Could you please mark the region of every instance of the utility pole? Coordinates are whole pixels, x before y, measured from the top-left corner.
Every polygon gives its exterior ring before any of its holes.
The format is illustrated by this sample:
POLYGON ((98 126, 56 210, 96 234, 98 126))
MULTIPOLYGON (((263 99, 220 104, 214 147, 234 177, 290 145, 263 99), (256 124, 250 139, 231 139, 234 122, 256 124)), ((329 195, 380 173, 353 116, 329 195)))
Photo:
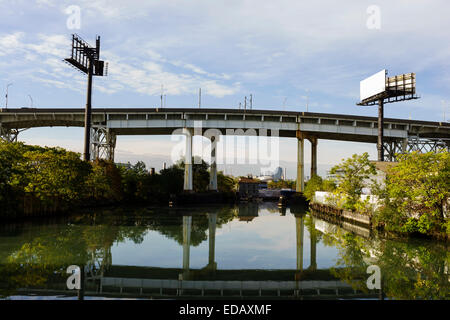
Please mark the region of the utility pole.
POLYGON ((309 97, 309 89, 306 89, 307 94, 306 97, 306 112, 308 112, 309 97))
POLYGON ((199 88, 199 108, 201 108, 201 88, 199 88))
POLYGON ((5 99, 6 97, 6 102, 5 106, 7 110, 8 104, 8 89, 11 85, 12 87, 12 83, 11 83, 7 85, 6 88, 6 94, 5 99))
POLYGON ((252 94, 250 94, 250 110, 252 110, 252 105, 253 99, 252 98, 252 94))
POLYGON ((27 96, 30 98, 31 106, 30 106, 32 109, 33 105, 33 100, 30 94, 27 96))
POLYGON ((161 110, 163 107, 163 83, 161 86, 161 98, 160 96, 161 100, 161 110))
POLYGON ((443 122, 446 122, 446 106, 445 102, 447 101, 443 100, 440 102, 442 102, 443 110, 443 122))

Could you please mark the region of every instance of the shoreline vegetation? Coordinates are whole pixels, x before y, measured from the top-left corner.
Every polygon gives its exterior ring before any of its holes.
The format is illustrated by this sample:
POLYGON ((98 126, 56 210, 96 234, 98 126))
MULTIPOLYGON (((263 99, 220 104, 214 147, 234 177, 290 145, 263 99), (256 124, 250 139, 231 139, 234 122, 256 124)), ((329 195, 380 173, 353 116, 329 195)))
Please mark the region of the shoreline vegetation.
POLYGON ((335 176, 333 180, 324 180, 318 176, 313 177, 306 187, 305 196, 313 205, 316 200, 315 191, 325 191, 328 195, 324 205, 335 211, 351 212, 363 216, 370 217, 372 227, 389 236, 427 237, 446 241, 450 240, 450 218, 448 214, 450 195, 450 156, 448 152, 430 153, 413 152, 408 154, 397 154, 398 161, 378 171, 375 163, 370 161, 367 153, 360 155, 355 155, 332 168, 330 174, 335 176))
MULTIPOLYGON (((175 204, 220 203, 232 203, 236 201, 237 178, 229 177, 218 171, 218 192, 208 191, 209 179, 209 165, 204 161, 194 161, 193 170, 193 194, 183 193, 184 169, 184 160, 180 160, 175 164, 157 173, 148 170, 143 162, 139 162, 134 165, 115 164, 104 160, 89 162, 81 161, 80 154, 60 148, 32 146, 19 142, 9 143, 0 140, 0 220, 54 214, 63 214, 69 210, 81 208, 118 205, 166 205, 171 201, 175 204)), ((313 176, 306 184, 304 195, 308 201, 314 202, 315 191, 325 191, 333 196, 326 200, 332 206, 370 217, 374 228, 384 232, 404 236, 423 236, 449 240, 450 236, 450 220, 448 216, 448 204, 450 196, 450 157, 448 152, 421 154, 416 152, 398 156, 398 162, 390 166, 385 170, 383 179, 373 179, 379 174, 374 163, 370 161, 367 153, 355 155, 330 170, 331 178, 323 179, 319 176, 313 176), (377 206, 363 195, 368 190, 377 200, 377 206)), ((268 184, 270 188, 283 187, 295 188, 295 180, 268 184)))
POLYGON ((184 170, 184 161, 180 160, 175 164, 158 172, 149 172, 143 162, 139 162, 134 165, 122 165, 103 160, 98 160, 91 162, 86 162, 80 159, 80 154, 60 148, 43 147, 26 145, 20 142, 12 143, 7 143, 0 140, 0 205, 2 209, 0 213, 0 219, 10 219, 31 216, 41 216, 51 214, 62 214, 75 208, 107 206, 116 205, 159 204, 168 204, 170 200, 179 203, 193 203, 207 201, 213 203, 227 203, 235 201, 235 191, 237 180, 224 174, 219 171, 217 175, 218 185, 218 191, 208 191, 209 179, 208 164, 202 160, 200 164, 193 164, 194 194, 183 194, 184 170))

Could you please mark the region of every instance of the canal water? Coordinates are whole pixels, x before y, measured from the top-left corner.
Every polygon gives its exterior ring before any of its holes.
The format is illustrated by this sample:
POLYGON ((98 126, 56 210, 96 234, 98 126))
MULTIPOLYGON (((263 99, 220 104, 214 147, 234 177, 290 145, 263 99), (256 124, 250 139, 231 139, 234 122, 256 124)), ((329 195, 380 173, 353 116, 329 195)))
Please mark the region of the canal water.
POLYGON ((387 240, 362 227, 343 223, 332 223, 301 208, 278 208, 275 203, 246 203, 233 206, 212 206, 171 208, 159 207, 97 209, 64 217, 4 223, 0 226, 0 298, 5 299, 140 299, 214 298, 311 299, 448 299, 450 295, 450 252, 447 244, 428 240, 387 240), (67 282, 76 286, 77 274, 66 273, 69 266, 79 267, 84 272, 79 289, 68 290, 67 282))

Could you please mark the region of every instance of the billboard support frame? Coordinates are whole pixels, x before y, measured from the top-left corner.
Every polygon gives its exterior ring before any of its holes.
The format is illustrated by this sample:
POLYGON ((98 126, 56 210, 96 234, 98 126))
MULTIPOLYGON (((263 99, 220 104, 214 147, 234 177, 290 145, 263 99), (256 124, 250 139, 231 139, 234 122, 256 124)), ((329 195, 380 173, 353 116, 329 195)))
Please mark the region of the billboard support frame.
POLYGON ((416 95, 415 84, 416 84, 415 73, 410 73, 399 75, 392 77, 387 77, 387 70, 384 69, 385 73, 385 80, 384 91, 379 92, 371 96, 363 98, 362 91, 363 80, 360 85, 361 101, 356 105, 363 106, 367 106, 378 105, 378 134, 377 145, 378 161, 383 162, 384 160, 384 104, 410 100, 420 98, 416 95))
POLYGON ((96 36, 96 43, 95 47, 92 47, 78 35, 72 33, 72 40, 71 57, 64 59, 65 62, 81 72, 87 75, 88 79, 87 84, 87 97, 86 101, 84 125, 85 130, 84 139, 84 152, 83 156, 85 161, 91 161, 91 155, 90 148, 91 142, 90 135, 91 137, 92 108, 91 104, 92 100, 92 92, 93 76, 107 76, 108 64, 101 60, 100 59, 100 36, 96 36))

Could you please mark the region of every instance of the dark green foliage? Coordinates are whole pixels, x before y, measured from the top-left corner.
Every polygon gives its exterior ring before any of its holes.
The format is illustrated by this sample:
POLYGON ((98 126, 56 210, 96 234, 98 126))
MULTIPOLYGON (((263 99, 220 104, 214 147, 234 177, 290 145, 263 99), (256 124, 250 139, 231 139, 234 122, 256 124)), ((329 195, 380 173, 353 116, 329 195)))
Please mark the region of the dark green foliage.
POLYGON ((294 180, 280 180, 278 181, 270 181, 268 184, 268 188, 273 189, 295 189, 296 183, 296 181, 294 180))
POLYGON ((345 160, 340 164, 333 167, 330 171, 330 173, 336 176, 337 187, 334 192, 334 194, 338 201, 337 205, 346 209, 352 210, 365 208, 360 198, 362 194, 362 189, 367 186, 367 180, 376 174, 376 169, 374 164, 370 162, 368 153, 367 152, 361 155, 354 154, 352 157, 345 160))
POLYGON ((321 191, 332 192, 334 191, 336 187, 335 183, 331 180, 326 179, 324 180, 319 176, 318 175, 314 175, 306 184, 305 188, 304 195, 307 199, 311 201, 312 200, 314 196, 316 191, 321 191))
MULTIPOLYGON (((57 148, 29 146, 22 143, 7 143, 0 140, 0 205, 2 209, 0 213, 0 218, 19 216, 25 213, 44 213, 48 210, 55 212, 66 210, 78 205, 95 205, 108 204, 120 202, 131 203, 149 202, 154 203, 166 202, 173 195, 178 195, 183 192, 184 178, 184 162, 180 161, 172 166, 158 173, 151 174, 146 168, 145 162, 139 161, 135 165, 119 166, 106 160, 96 160, 92 162, 81 161, 80 154, 57 148)), ((193 187, 195 192, 208 192, 209 180, 209 165, 203 160, 195 159, 193 166, 193 187)), ((218 176, 218 189, 222 192, 234 192, 236 181, 231 177, 225 176, 219 171, 218 176)))
POLYGON ((436 233, 450 234, 448 228, 449 223, 444 214, 444 204, 450 196, 450 157, 448 152, 422 154, 415 152, 398 156, 399 162, 388 170, 385 186, 377 188, 378 197, 383 200, 384 207, 375 214, 375 218, 378 224, 384 226, 386 230, 407 233, 418 233, 430 235, 436 233))
POLYGON ((217 174, 218 191, 221 192, 225 192, 229 193, 231 192, 235 192, 235 191, 237 187, 237 179, 233 178, 234 177, 224 175, 222 171, 218 171, 217 174))

